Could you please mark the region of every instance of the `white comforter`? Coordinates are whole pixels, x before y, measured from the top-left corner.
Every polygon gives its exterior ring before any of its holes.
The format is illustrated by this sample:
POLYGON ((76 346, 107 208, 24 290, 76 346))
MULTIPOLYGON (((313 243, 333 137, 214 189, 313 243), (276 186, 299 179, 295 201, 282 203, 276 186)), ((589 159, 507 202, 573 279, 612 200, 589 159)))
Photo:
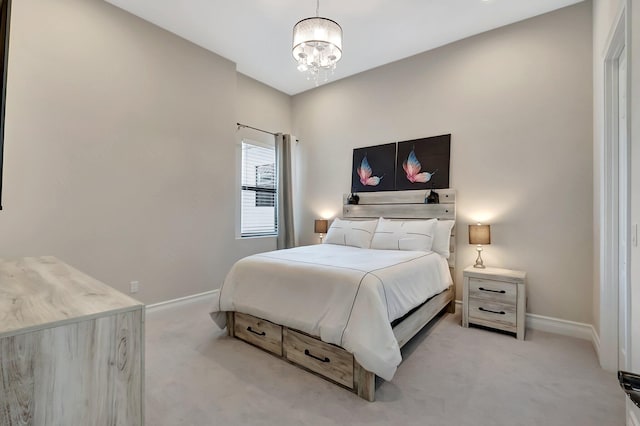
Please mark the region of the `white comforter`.
POLYGON ((392 378, 401 360, 401 354, 390 323, 433 296, 448 288, 452 283, 446 259, 433 252, 361 249, 352 247, 323 244, 265 253, 247 257, 237 262, 228 274, 222 287, 217 293, 210 315, 220 327, 224 327, 226 319, 222 312, 235 311, 246 313, 320 337, 323 341, 341 346, 351 353, 364 368, 387 380, 392 378))

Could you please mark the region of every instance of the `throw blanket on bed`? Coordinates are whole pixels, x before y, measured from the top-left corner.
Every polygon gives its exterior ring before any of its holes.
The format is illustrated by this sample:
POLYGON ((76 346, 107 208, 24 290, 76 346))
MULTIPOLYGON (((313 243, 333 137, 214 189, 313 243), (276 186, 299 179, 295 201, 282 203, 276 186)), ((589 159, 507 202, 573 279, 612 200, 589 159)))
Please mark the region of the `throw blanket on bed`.
POLYGON ((229 273, 213 304, 211 316, 222 329, 227 319, 221 313, 228 311, 242 312, 320 337, 322 341, 338 345, 349 351, 364 368, 387 380, 392 378, 401 360, 401 354, 390 323, 449 287, 452 283, 446 259, 433 252, 361 249, 352 247, 323 244, 253 255, 238 261, 229 273))

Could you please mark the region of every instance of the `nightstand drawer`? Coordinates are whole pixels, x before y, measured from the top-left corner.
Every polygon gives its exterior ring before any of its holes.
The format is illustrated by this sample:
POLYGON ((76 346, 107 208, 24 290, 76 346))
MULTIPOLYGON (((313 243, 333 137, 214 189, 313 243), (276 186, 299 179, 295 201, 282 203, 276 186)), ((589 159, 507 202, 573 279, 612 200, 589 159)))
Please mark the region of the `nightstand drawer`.
POLYGON ((515 305, 517 300, 517 285, 513 283, 475 278, 469 278, 469 297, 471 298, 485 300, 491 302, 495 302, 515 305))
POLYGON ((509 331, 515 331, 517 323, 516 310, 516 306, 511 304, 507 304, 487 301, 479 299, 469 298, 469 322, 509 331))

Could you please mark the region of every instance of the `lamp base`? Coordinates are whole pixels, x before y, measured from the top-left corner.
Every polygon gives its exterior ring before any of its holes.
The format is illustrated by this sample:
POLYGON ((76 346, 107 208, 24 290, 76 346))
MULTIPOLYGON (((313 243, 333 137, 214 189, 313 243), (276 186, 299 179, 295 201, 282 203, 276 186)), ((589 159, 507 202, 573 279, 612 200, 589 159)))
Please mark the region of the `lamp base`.
POLYGON ((480 246, 477 247, 478 256, 475 262, 474 267, 474 268, 478 268, 482 269, 486 268, 481 257, 482 247, 480 246))

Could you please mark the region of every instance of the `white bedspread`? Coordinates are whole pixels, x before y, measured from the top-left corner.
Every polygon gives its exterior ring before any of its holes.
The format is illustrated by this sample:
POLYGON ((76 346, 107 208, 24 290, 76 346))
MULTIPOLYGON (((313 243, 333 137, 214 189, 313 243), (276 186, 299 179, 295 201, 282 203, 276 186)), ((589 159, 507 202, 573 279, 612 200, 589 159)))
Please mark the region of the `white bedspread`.
POLYGON ((320 337, 323 341, 341 346, 351 353, 364 368, 387 380, 392 378, 401 360, 401 354, 390 323, 433 296, 448 288, 452 283, 446 259, 433 252, 361 249, 352 247, 323 244, 253 255, 240 260, 232 267, 214 301, 211 316, 220 327, 225 327, 226 317, 217 313, 236 311, 246 313, 320 337))

